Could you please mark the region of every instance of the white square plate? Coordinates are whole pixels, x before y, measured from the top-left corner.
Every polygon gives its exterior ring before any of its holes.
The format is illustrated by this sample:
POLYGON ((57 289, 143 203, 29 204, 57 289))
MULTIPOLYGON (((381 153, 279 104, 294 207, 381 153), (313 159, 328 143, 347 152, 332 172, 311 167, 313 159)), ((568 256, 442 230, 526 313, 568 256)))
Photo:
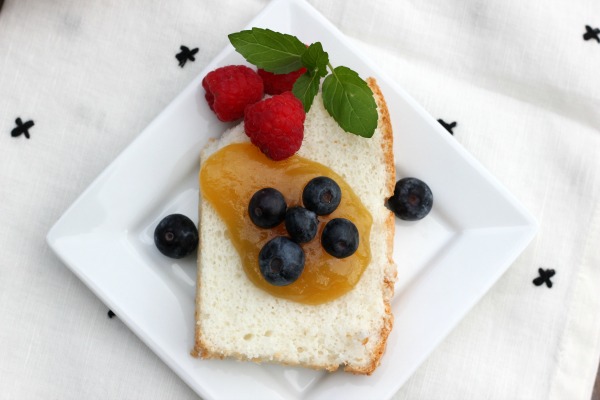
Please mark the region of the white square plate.
POLYGON ((159 254, 153 243, 153 229, 163 216, 177 211, 197 219, 199 151, 210 137, 218 136, 225 128, 214 116, 206 104, 200 84, 204 75, 218 66, 243 63, 243 59, 229 46, 185 89, 93 183, 65 213, 49 232, 46 240, 64 263, 198 394, 206 398, 314 399, 390 398, 438 344, 505 271, 535 235, 537 224, 530 214, 420 106, 364 56, 326 19, 302 0, 274 0, 248 26, 264 27, 298 36, 307 43, 321 41, 330 54, 332 65, 347 65, 364 77, 375 76, 387 100, 395 134, 395 154, 398 177, 415 176, 427 182, 434 192, 435 204, 432 213, 422 221, 410 224, 398 222, 394 251, 399 273, 393 307, 395 322, 381 366, 369 377, 338 373, 329 374, 305 369, 229 361, 204 361, 190 357, 194 334, 195 260, 173 261, 159 254))

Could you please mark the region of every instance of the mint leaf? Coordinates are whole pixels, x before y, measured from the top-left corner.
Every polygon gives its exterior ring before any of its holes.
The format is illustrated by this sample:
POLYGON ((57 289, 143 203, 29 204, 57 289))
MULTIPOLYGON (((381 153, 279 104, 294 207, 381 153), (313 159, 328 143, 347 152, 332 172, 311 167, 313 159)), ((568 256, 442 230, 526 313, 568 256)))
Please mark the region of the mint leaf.
POLYGON ((257 28, 250 29, 228 35, 230 41, 236 50, 249 62, 260 68, 272 73, 283 74, 298 70, 302 67, 301 56, 306 50, 306 46, 296 37, 288 34, 284 34, 267 29, 257 28))
POLYGON ((303 104, 305 112, 309 111, 312 105, 314 98, 319 90, 321 78, 328 74, 327 65, 329 61, 328 54, 324 52, 320 41, 310 45, 301 58, 302 63, 308 71, 297 79, 293 87, 292 92, 303 104))
POLYGON ((319 90, 320 83, 321 77, 316 74, 312 74, 308 71, 300 76, 293 85, 292 92, 302 103, 306 114, 310 109, 314 99, 319 90))
POLYGON ((368 138, 372 137, 377 126, 378 116, 375 102, 372 91, 364 80, 362 80, 356 72, 346 67, 341 66, 335 68, 330 75, 326 77, 323 83, 322 94, 325 108, 341 127, 348 132, 364 137, 368 138))
POLYGON ((327 76, 327 65, 329 62, 328 54, 324 51, 321 42, 315 42, 308 47, 301 57, 301 61, 304 67, 306 67, 310 74, 318 76, 320 78, 327 76))

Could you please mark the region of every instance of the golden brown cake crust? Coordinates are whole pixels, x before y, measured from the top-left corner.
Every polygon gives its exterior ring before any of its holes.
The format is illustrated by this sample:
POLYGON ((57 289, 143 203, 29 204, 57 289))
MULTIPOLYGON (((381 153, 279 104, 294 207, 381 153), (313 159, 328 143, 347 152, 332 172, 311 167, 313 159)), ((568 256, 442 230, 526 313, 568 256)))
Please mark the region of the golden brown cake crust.
MULTIPOLYGON (((380 340, 376 348, 371 364, 364 368, 358 368, 346 367, 344 371, 358 374, 371 375, 378 366, 385 351, 387 340, 393 326, 393 316, 390 303, 394 293, 394 286, 396 279, 396 269, 393 260, 393 243, 395 232, 395 218, 393 213, 389 212, 385 222, 388 234, 387 239, 387 257, 389 265, 386 269, 386 273, 383 285, 384 300, 386 312, 385 320, 380 333, 380 340)), ((396 180, 395 166, 393 148, 393 132, 388 107, 375 78, 370 77, 366 80, 374 94, 379 110, 379 128, 384 137, 382 141, 382 146, 388 179, 387 193, 388 197, 392 195, 396 180)))

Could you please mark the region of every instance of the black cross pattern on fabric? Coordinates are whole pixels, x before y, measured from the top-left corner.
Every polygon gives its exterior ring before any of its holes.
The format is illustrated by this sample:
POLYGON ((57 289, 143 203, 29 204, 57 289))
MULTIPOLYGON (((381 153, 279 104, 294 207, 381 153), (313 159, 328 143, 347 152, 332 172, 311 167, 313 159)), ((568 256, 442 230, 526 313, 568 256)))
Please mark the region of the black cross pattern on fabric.
POLYGON ((551 269, 543 270, 545 269, 540 268, 539 267, 538 272, 540 276, 536 278, 532 281, 535 286, 540 286, 544 284, 545 283, 546 284, 548 288, 552 288, 553 284, 550 278, 554 276, 555 274, 555 270, 551 269))
POLYGON ((187 61, 195 61, 194 55, 200 50, 196 48, 195 48, 191 50, 187 47, 182 45, 180 48, 181 51, 175 56, 179 62, 179 67, 183 68, 187 61))
POLYGON ((450 123, 446 123, 443 119, 438 119, 437 121, 451 134, 453 135, 453 131, 452 130, 457 126, 457 122, 455 121, 450 123))
POLYGON ((590 26, 586 25, 585 27, 586 31, 583 35, 583 39, 587 41, 588 40, 595 39, 599 44, 600 42, 600 28, 591 28, 590 26))
POLYGON ((33 121, 32 120, 26 121, 28 122, 23 123, 20 117, 15 120, 15 124, 17 125, 11 132, 11 136, 13 137, 17 137, 21 135, 22 134, 28 139, 30 138, 29 129, 35 125, 33 121))
POLYGON ((117 315, 111 310, 108 310, 107 316, 111 319, 117 315))

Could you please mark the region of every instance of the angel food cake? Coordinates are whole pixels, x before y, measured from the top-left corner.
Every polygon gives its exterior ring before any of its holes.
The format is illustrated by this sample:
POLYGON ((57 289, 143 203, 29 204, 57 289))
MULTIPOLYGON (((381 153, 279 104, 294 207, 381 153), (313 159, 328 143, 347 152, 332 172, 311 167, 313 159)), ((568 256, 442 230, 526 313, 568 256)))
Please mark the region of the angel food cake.
POLYGON ((371 374, 380 362, 393 321, 390 306, 397 269, 392 260, 394 216, 384 205, 394 190, 395 176, 392 148, 393 137, 386 103, 374 79, 367 79, 377 106, 377 125, 370 139, 346 133, 326 110, 321 93, 317 94, 303 122, 303 137, 296 153, 282 161, 275 161, 256 147, 243 122, 226 132, 221 138, 211 143, 202 151, 200 181, 201 186, 195 347, 192 355, 203 358, 231 358, 260 362, 273 362, 334 371, 341 367, 346 371, 361 374, 371 374), (297 281, 279 287, 260 274, 257 257, 260 249, 275 236, 286 236, 287 221, 273 228, 259 228, 251 221, 249 203, 253 193, 265 188, 275 188, 283 195, 288 210, 303 207, 302 191, 309 181, 317 176, 327 176, 340 185, 342 199, 334 212, 317 217, 318 230, 314 238, 298 244, 306 258, 305 265, 297 281), (324 250, 327 225, 332 219, 353 221, 360 238, 352 254, 339 258, 324 250))

